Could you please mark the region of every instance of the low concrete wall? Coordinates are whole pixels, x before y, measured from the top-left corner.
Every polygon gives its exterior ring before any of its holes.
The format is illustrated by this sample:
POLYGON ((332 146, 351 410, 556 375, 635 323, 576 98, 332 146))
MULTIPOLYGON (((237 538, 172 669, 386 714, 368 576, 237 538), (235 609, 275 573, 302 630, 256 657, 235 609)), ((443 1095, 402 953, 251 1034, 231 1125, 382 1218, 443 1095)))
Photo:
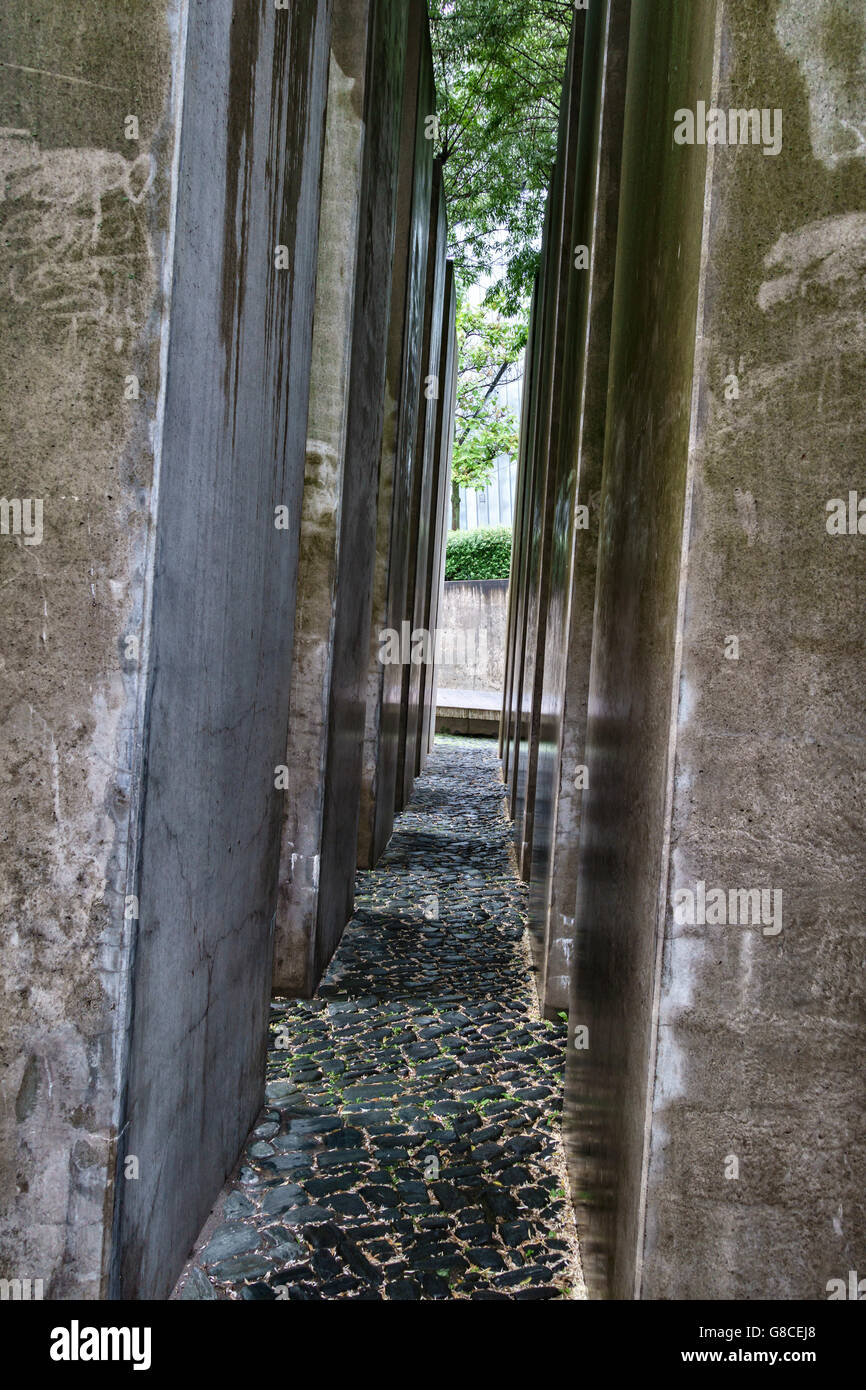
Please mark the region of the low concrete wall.
POLYGON ((446 581, 438 625, 441 633, 441 661, 438 667, 438 689, 502 691, 504 677, 506 612, 508 580, 484 580, 480 581, 446 581))

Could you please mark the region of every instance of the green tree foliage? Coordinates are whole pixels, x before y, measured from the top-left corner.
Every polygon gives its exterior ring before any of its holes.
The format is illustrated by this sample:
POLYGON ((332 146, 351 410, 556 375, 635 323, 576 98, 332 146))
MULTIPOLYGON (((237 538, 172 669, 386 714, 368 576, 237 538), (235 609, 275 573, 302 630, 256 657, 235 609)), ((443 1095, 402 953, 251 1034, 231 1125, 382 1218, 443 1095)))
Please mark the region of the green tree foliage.
POLYGON ((439 144, 449 216, 449 254, 454 258, 458 293, 458 368, 457 413, 452 478, 452 527, 459 527, 459 487, 485 488, 497 457, 517 452, 516 422, 497 397, 496 387, 518 377, 520 352, 526 341, 529 297, 538 257, 545 198, 555 156, 560 96, 573 8, 569 0, 429 0, 439 123, 439 144), (481 282, 487 287, 482 303, 468 288, 481 282))
POLYGON ((452 580, 508 579, 511 551, 511 530, 506 527, 489 527, 468 531, 453 531, 449 533, 446 552, 445 579, 452 580))
POLYGON ((450 225, 450 249, 460 286, 490 280, 487 302, 511 317, 524 313, 536 267, 545 198, 556 151, 559 106, 569 36, 574 10, 571 0, 430 0, 441 154, 450 225))

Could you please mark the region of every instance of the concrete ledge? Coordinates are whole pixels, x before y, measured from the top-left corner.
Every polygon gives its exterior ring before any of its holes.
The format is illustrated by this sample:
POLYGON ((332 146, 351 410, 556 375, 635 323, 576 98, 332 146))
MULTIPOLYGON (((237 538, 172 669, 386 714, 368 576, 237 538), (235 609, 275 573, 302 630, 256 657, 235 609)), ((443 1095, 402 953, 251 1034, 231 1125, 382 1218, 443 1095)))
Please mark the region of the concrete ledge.
POLYGON ((502 695, 498 692, 448 688, 437 691, 436 732, 476 736, 495 737, 498 733, 502 695))

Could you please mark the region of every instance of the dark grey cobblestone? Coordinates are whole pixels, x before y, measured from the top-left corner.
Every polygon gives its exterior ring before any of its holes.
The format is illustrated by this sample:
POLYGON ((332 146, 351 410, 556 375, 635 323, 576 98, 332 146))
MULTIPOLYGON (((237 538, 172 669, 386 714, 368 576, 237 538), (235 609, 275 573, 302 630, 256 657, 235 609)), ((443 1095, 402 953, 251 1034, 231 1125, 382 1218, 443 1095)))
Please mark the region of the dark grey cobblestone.
POLYGON ((583 1289, 560 1140, 565 1025, 538 1018, 525 941, 525 890, 513 869, 494 744, 442 737, 376 871, 358 874, 356 913, 313 1001, 273 1000, 265 1107, 248 1141, 243 1160, 208 1224, 175 1294, 182 1299, 310 1300, 547 1299, 582 1297, 583 1289))

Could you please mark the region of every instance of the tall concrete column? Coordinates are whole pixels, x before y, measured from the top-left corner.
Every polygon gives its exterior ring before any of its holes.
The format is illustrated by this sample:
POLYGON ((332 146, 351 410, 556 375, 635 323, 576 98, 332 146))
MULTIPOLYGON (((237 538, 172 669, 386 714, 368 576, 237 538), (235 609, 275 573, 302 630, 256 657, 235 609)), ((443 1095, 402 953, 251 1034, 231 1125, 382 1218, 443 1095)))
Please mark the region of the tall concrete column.
POLYGON ((556 318, 548 323, 549 347, 554 359, 550 371, 550 427, 546 475, 539 500, 542 534, 539 552, 530 718, 527 733, 527 782, 522 819, 515 827, 516 841, 522 848, 522 868, 530 886, 530 926, 542 1006, 551 1012, 547 991, 549 932, 547 883, 553 849, 554 816, 560 778, 559 743, 561 728, 571 566, 575 544, 575 497, 579 468, 578 436, 581 418, 581 379, 585 362, 586 314, 591 268, 587 263, 594 219, 596 106, 601 97, 605 39, 605 8, 602 3, 588 10, 583 26, 580 65, 572 70, 568 101, 571 111, 559 154, 574 171, 565 184, 560 228, 556 318))
POLYGON ((8 6, 0 19, 0 311, 1 603, 0 610, 2 757, 2 1108, 0 1264, 3 1277, 42 1280, 45 1298, 97 1298, 106 1292, 115 1155, 125 1071, 130 949, 135 929, 134 871, 156 485, 159 470, 176 186, 173 169, 178 143, 184 52, 184 6, 155 0, 136 7, 135 15, 88 0, 61 7, 37 1, 25 8, 8 6))
POLYGON ((588 13, 571 239, 572 263, 566 331, 559 491, 554 507, 550 591, 541 703, 530 887, 531 916, 538 924, 541 952, 540 994, 548 1017, 568 1008, 574 942, 574 909, 582 795, 585 782, 584 745, 595 592, 600 493, 606 417, 611 315, 619 201, 630 0, 606 0, 588 13))
POLYGON ((864 437, 866 181, 862 68, 866 38, 860 7, 793 1, 728 0, 675 17, 659 5, 633 3, 596 606, 586 744, 589 784, 584 796, 577 902, 577 955, 568 1074, 571 1162, 589 1288, 598 1295, 652 1298, 823 1298, 856 1267, 864 1246, 862 928, 863 836, 863 610, 866 586, 858 518, 864 437))
POLYGON ((551 202, 547 199, 541 265, 536 277, 533 294, 530 338, 527 346, 518 485, 519 507, 513 544, 516 552, 511 568, 511 586, 514 590, 513 649, 504 767, 508 790, 507 801, 510 816, 515 822, 525 794, 525 756, 521 763, 521 746, 525 747, 528 724, 524 708, 524 689, 530 566, 533 553, 533 511, 538 475, 538 453, 536 445, 539 412, 540 378, 549 278, 545 272, 549 253, 551 202))
POLYGON ((137 879, 140 916, 134 963, 130 1056, 120 1160, 135 1159, 138 1177, 121 1185, 113 1289, 126 1298, 164 1295, 246 1136, 262 1097, 281 814, 274 770, 285 758, 309 382, 330 6, 303 0, 287 10, 238 3, 230 5, 193 4, 189 19, 162 459, 160 474, 142 812, 137 879))
POLYGON ((334 950, 352 909, 362 781, 370 630, 378 531, 378 481, 388 407, 387 370, 406 70, 411 58, 406 0, 377 0, 369 71, 362 202, 359 230, 352 367, 346 435, 346 458, 340 527, 340 572, 333 628, 333 663, 324 800, 318 932, 313 974, 317 979, 334 950))
MULTIPOLYGON (((561 412, 560 389, 570 263, 569 241, 573 209, 574 161, 586 12, 577 11, 572 27, 560 103, 557 154, 545 210, 540 263, 533 294, 531 336, 526 358, 523 416, 521 426, 518 515, 515 536, 516 555, 511 574, 513 594, 513 655, 509 675, 509 702, 505 772, 509 787, 508 804, 514 828, 517 861, 524 878, 529 876, 539 716, 536 686, 537 656, 543 657, 544 629, 549 578, 550 538, 548 507, 555 484, 557 445, 561 412)), ((538 933, 532 932, 533 948, 538 946, 538 933)))
POLYGON ((402 664, 382 664, 380 634, 385 630, 400 631, 405 609, 410 483, 418 413, 421 397, 421 352, 434 146, 427 118, 435 115, 435 93, 428 22, 424 0, 410 0, 407 54, 386 375, 386 404, 378 483, 377 535, 370 635, 362 780, 357 850, 359 866, 374 865, 390 836, 395 806, 402 684, 402 664))
MULTIPOLYGON (((375 544, 375 521, 365 529, 362 516, 351 517, 355 542, 341 552, 341 527, 345 470, 366 469, 353 436, 349 450, 347 442, 352 376, 355 318, 361 303, 367 319, 372 313, 367 279, 378 244, 384 249, 375 268, 379 298, 386 303, 393 233, 394 170, 405 47, 405 11, 388 0, 337 0, 333 18, 319 226, 318 272, 312 346, 312 365, 288 740, 281 780, 285 793, 275 944, 274 985, 282 993, 309 995, 315 987, 325 939, 336 939, 351 910, 355 855, 341 871, 343 921, 320 921, 322 839, 334 663, 338 661, 338 683, 345 678, 343 651, 337 651, 332 636, 347 589, 364 588, 365 561, 375 544), (359 238, 359 222, 373 211, 379 220, 359 238)), ((378 378, 381 420, 384 361, 384 335, 379 335, 378 361, 365 350, 376 323, 364 323, 357 346, 368 376, 363 392, 374 395, 378 378)), ((350 803, 358 799, 357 777, 349 776, 340 793, 350 803)))
POLYGON ((23 19, 7 16, 2 81, 5 363, 0 418, 19 464, 8 489, 40 502, 37 540, 29 507, 2 538, 5 592, 20 594, 6 690, 7 916, 12 932, 4 1000, 13 1001, 4 1147, 4 1246, 12 1277, 42 1279, 47 1297, 163 1297, 235 1158, 261 1102, 280 820, 273 770, 285 752, 308 383, 330 5, 305 0, 287 9, 145 3, 119 13, 88 3, 29 7, 23 19))
POLYGON ((535 394, 537 342, 541 292, 539 275, 536 271, 530 303, 528 335, 523 359, 524 363, 513 530, 509 575, 508 602, 506 625, 506 659, 499 741, 503 780, 508 788, 513 780, 514 759, 513 753, 517 723, 516 709, 521 648, 520 635, 520 621, 523 605, 523 571, 526 543, 526 516, 531 473, 528 446, 533 400, 535 394))
MULTIPOLYGON (((450 487, 455 419, 457 380, 456 296, 453 262, 447 261, 445 274, 442 339, 437 377, 439 393, 434 450, 434 473, 432 487, 433 510, 425 587, 426 607, 421 625, 434 634, 438 627, 442 604, 447 536, 450 525, 450 487)), ((423 770, 435 739, 437 676, 435 659, 433 664, 422 667, 420 700, 421 712, 421 727, 416 765, 416 775, 423 770)))
MULTIPOLYGON (((525 439, 524 488, 517 586, 517 608, 515 632, 515 663, 512 691, 511 747, 509 757, 509 812, 513 822, 517 860, 522 872, 523 822, 526 802, 528 751, 531 719, 533 645, 535 638, 533 615, 535 590, 540 556, 540 528, 547 455, 538 442, 543 435, 545 412, 544 370, 550 359, 551 300, 555 301, 556 276, 552 264, 562 248, 554 229, 556 224, 556 205, 551 190, 546 207, 540 271, 537 278, 535 307, 536 321, 532 357, 528 367, 531 383, 525 439)), ((557 178, 562 166, 558 164, 554 173, 557 178)))
MULTIPOLYGON (((447 252, 447 227, 441 165, 438 159, 434 162, 430 212, 422 354, 421 397, 418 413, 409 514, 409 548, 404 619, 410 622, 412 631, 426 630, 427 607, 428 551, 431 541, 431 523, 435 523, 433 512, 433 486, 437 455, 437 423, 442 409, 440 373, 445 304, 445 276, 447 252)), ((396 808, 401 810, 411 795, 418 762, 418 743, 422 720, 422 663, 411 661, 403 667, 403 687, 400 716, 400 739, 398 751, 396 808)), ((432 661, 434 654, 432 644, 425 654, 432 661)))
MULTIPOLYGON (((562 511, 571 512, 568 497, 573 481, 573 470, 564 445, 563 428, 569 417, 563 394, 571 388, 564 375, 570 291, 573 285, 574 263, 573 241, 574 189, 578 168, 578 135, 586 35, 598 11, 594 12, 592 22, 581 13, 575 16, 561 102, 557 161, 550 190, 549 254, 544 267, 547 283, 545 320, 541 347, 536 446, 538 454, 538 481, 534 491, 530 523, 526 628, 521 711, 526 721, 526 733, 518 745, 515 812, 515 844, 522 877, 529 881, 531 869, 546 646, 550 618, 551 574, 555 548, 555 534, 562 511)), ((533 945, 539 965, 542 942, 539 933, 533 932, 533 945)))

